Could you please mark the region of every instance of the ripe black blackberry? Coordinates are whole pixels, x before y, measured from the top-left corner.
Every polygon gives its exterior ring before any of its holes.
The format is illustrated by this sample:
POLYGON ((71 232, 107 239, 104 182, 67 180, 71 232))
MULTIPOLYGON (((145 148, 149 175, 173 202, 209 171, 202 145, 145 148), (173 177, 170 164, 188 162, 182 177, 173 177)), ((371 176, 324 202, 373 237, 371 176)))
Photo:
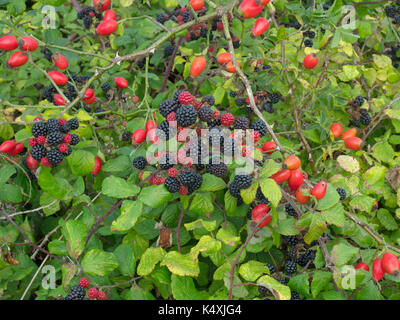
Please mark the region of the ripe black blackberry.
POLYGON ((221 153, 227 156, 231 157, 235 157, 239 154, 239 150, 237 142, 233 139, 229 137, 222 140, 222 142, 220 146, 221 153))
MULTIPOLYGON (((238 198, 242 195, 240 195, 240 190, 239 186, 235 183, 233 183, 235 182, 231 183, 229 187, 229 191, 232 196, 236 198, 238 198)), ((250 214, 250 218, 248 219, 251 219, 251 211, 250 214)))
POLYGON ((164 56, 167 57, 172 55, 175 49, 175 46, 169 45, 165 47, 164 50, 164 56))
POLYGON ((367 125, 371 122, 371 118, 369 114, 368 113, 361 115, 360 120, 360 121, 363 125, 367 125))
POLYGON ((230 97, 232 97, 233 98, 237 96, 237 92, 233 91, 230 91, 230 95, 229 93, 230 97))
POLYGON ((268 263, 267 266, 270 271, 270 274, 272 274, 276 272, 276 269, 274 265, 268 263))
POLYGON ((70 145, 77 145, 80 141, 79 136, 76 134, 72 134, 71 136, 71 140, 70 145))
POLYGON ((390 18, 394 18, 396 14, 396 8, 393 6, 387 6, 384 8, 386 16, 390 18))
POLYGON ((105 114, 100 114, 98 113, 102 113, 106 111, 104 108, 99 107, 95 110, 95 114, 99 119, 103 119, 105 118, 105 114))
POLYGON ((160 168, 160 169, 164 170, 168 170, 168 169, 173 167, 173 161, 170 160, 172 160, 170 154, 167 153, 162 156, 159 162, 160 168))
POLYGON ((313 41, 309 39, 306 39, 304 42, 304 46, 307 47, 312 47, 313 45, 313 41))
POLYGON ((233 44, 234 49, 236 49, 240 48, 241 43, 240 40, 236 40, 238 41, 234 41, 233 44))
POLYGON ((50 118, 52 119, 48 119, 47 124, 47 128, 49 133, 54 132, 58 132, 59 130, 59 121, 55 118, 50 118))
POLYGON ((362 96, 358 96, 354 99, 353 104, 355 107, 359 107, 363 105, 364 101, 364 98, 362 96))
POLYGON ((306 254, 302 254, 296 261, 296 263, 300 265, 301 267, 305 267, 307 264, 309 260, 308 256, 306 254))
POLYGON ((289 216, 294 216, 296 213, 295 209, 294 209, 290 203, 286 203, 285 206, 285 210, 289 216))
POLYGON ((240 195, 237 199, 237 206, 239 206, 243 204, 244 202, 242 197, 240 195))
POLYGON ((69 146, 68 145, 68 150, 64 153, 65 157, 68 157, 72 152, 72 148, 69 146))
POLYGON ((233 182, 234 183, 240 188, 238 189, 244 189, 248 188, 251 184, 252 182, 252 178, 250 174, 246 173, 240 173, 235 176, 233 182))
POLYGON ((65 123, 60 126, 60 131, 64 133, 68 133, 71 129, 71 124, 68 122, 65 123))
POLYGON ((83 19, 83 24, 86 29, 90 29, 91 25, 93 21, 92 17, 90 16, 85 16, 83 19))
POLYGON ((202 175, 198 173, 195 173, 194 177, 194 181, 193 184, 188 187, 188 194, 194 193, 193 192, 201 187, 202 183, 202 175))
POLYGON ((42 48, 40 52, 44 54, 44 58, 50 62, 52 61, 52 53, 48 48, 44 48, 43 50, 42 48))
POLYGON ((130 141, 131 139, 131 133, 127 131, 125 132, 123 132, 121 138, 122 141, 130 141))
POLYGON ((284 285, 287 285, 289 281, 289 279, 285 278, 284 278, 277 279, 278 282, 284 285))
POLYGON ((288 246, 294 246, 298 244, 298 240, 296 236, 283 236, 283 238, 285 242, 288 246))
POLYGON ((80 285, 74 285, 70 290, 65 298, 65 300, 83 300, 85 296, 85 292, 86 293, 84 288, 79 286, 80 285))
POLYGON ((180 189, 180 183, 178 179, 174 177, 167 177, 165 181, 165 186, 167 190, 171 193, 174 193, 179 191, 180 189))
POLYGON ((106 92, 110 90, 111 89, 111 85, 107 82, 103 83, 105 84, 102 84, 101 88, 103 92, 106 92))
POLYGON ((58 165, 63 159, 64 158, 64 154, 59 151, 58 149, 54 148, 48 152, 47 157, 49 161, 52 165, 54 167, 58 165))
POLYGON ((268 102, 264 103, 263 107, 264 111, 265 111, 269 113, 274 113, 274 109, 272 104, 271 102, 268 102))
POLYGON ((68 122, 70 126, 71 131, 72 130, 75 130, 79 128, 79 120, 76 118, 72 118, 74 119, 70 119, 68 122))
POLYGON ((269 70, 267 71, 271 70, 271 66, 269 65, 263 65, 262 69, 265 70, 269 70))
POLYGON ((79 11, 78 10, 77 17, 79 20, 83 19, 85 15, 85 11, 83 10, 79 11))
POLYGON ((272 104, 275 104, 279 102, 280 100, 280 95, 276 93, 270 93, 268 96, 272 104))
POLYGON ((180 182, 186 187, 188 188, 191 187, 195 184, 196 180, 196 174, 194 171, 190 170, 183 170, 179 177, 180 182))
POLYGON ((297 257, 298 250, 294 247, 293 249, 292 247, 290 251, 289 249, 288 256, 289 258, 294 259, 297 257))
POLYGON ((301 24, 297 21, 296 20, 293 24, 293 27, 298 30, 299 29, 301 28, 301 24))
POLYGON ((209 107, 205 107, 205 106, 201 108, 198 113, 199 118, 201 121, 208 122, 212 121, 214 119, 213 114, 213 112, 209 107))
POLYGON ((250 124, 250 120, 246 117, 239 117, 235 119, 234 125, 234 129, 248 130, 247 129, 249 128, 250 124))
POLYGON ((340 201, 343 201, 346 197, 346 193, 345 189, 338 187, 336 190, 337 192, 340 196, 340 201))
POLYGON ((40 162, 41 159, 46 156, 47 152, 46 148, 43 146, 38 144, 34 146, 33 146, 30 152, 32 156, 36 161, 40 162))
POLYGON ((48 131, 47 124, 42 122, 37 122, 33 125, 32 130, 32 135, 35 137, 42 136, 46 136, 48 131))
POLYGON ((291 300, 300 300, 300 295, 295 291, 291 291, 291 300))
POLYGON ((213 95, 209 94, 205 95, 202 99, 203 104, 205 101, 209 106, 213 106, 215 102, 215 99, 213 95))
POLYGON ((159 106, 159 110, 162 116, 166 118, 170 113, 175 111, 177 109, 178 105, 175 101, 168 99, 165 100, 160 102, 159 106))
POLYGON ((191 105, 184 105, 177 110, 176 113, 177 124, 182 127, 188 127, 192 125, 196 122, 197 118, 197 112, 195 108, 191 105))
POLYGON ((158 13, 156 16, 156 21, 162 24, 164 24, 166 20, 165 14, 163 13, 158 13))
POLYGON ((260 187, 258 187, 256 193, 256 200, 260 200, 258 201, 262 200, 266 198, 262 191, 260 187))
POLYGON ((358 128, 360 128, 361 124, 361 121, 358 119, 356 119, 352 121, 352 125, 358 128))
POLYGON ((97 20, 103 20, 103 14, 100 12, 95 12, 95 16, 97 20))
POLYGON ((286 260, 284 267, 284 268, 286 272, 286 273, 291 274, 292 274, 296 273, 297 269, 297 265, 295 261, 291 260, 286 260))
POLYGON ((137 169, 142 170, 146 167, 147 163, 146 159, 142 156, 140 156, 133 159, 133 166, 137 169))
POLYGON ((57 131, 54 131, 50 133, 47 138, 48 143, 53 146, 57 145, 63 141, 63 135, 62 133, 57 131))
POLYGON ((267 291, 267 288, 265 286, 261 285, 258 286, 258 291, 260 295, 265 296, 267 291))
POLYGON ((185 12, 184 12, 182 16, 183 22, 185 22, 185 23, 191 20, 192 16, 191 12, 187 11, 185 12))
POLYGON ((207 164, 206 168, 207 172, 212 174, 218 177, 222 177, 226 175, 228 169, 225 163, 224 163, 219 159, 212 158, 209 164, 207 164))
POLYGON ((239 98, 235 99, 235 104, 238 106, 242 106, 246 103, 246 99, 244 98, 239 98))
POLYGON ((261 137, 265 135, 267 131, 267 127, 265 123, 261 120, 257 120, 252 124, 250 128, 254 130, 259 132, 261 137))
POLYGON ((156 136, 160 138, 162 140, 168 140, 170 139, 170 135, 169 133, 170 129, 169 124, 167 120, 163 120, 156 128, 156 136))

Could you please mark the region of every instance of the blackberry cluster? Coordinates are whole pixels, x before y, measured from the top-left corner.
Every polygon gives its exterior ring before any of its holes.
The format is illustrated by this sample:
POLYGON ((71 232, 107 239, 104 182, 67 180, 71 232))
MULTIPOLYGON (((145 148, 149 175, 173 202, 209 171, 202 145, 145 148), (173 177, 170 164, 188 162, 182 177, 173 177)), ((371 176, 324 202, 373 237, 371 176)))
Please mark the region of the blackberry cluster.
POLYGON ((277 93, 271 93, 267 95, 269 96, 268 97, 272 104, 275 104, 279 102, 280 100, 280 95, 277 93))
POLYGON ((52 61, 52 55, 53 55, 52 51, 47 48, 42 48, 40 52, 44 55, 44 58, 50 62, 52 61))
POLYGON ((295 259, 297 257, 298 251, 295 247, 294 247, 290 249, 288 253, 288 257, 292 259, 295 259))
POLYGON ((283 238, 285 242, 288 246, 294 246, 298 244, 298 240, 296 236, 283 236, 283 238))
POLYGON ((140 156, 135 158, 134 158, 133 162, 133 166, 138 169, 141 170, 142 170, 146 167, 147 163, 146 159, 144 157, 140 156))
POLYGON ((291 300, 300 300, 300 295, 295 291, 291 291, 291 300))
POLYGON ((246 99, 244 98, 237 98, 236 100, 235 98, 235 103, 237 106, 241 106, 245 105, 246 101, 246 99))
POLYGON ((71 136, 71 140, 70 145, 77 145, 80 141, 80 139, 78 135, 76 134, 72 134, 71 136))
POLYGON ((398 52, 400 48, 400 45, 395 45, 391 46, 389 51, 385 53, 391 58, 392 62, 392 64, 396 69, 399 65, 400 57, 400 53, 398 57, 397 51, 398 52))
POLYGON ((286 213, 290 216, 292 216, 296 215, 296 211, 295 210, 290 203, 286 203, 285 205, 285 209, 286 213))
POLYGON ((170 113, 175 111, 178 107, 178 103, 175 101, 168 99, 167 99, 159 103, 159 110, 162 116, 166 118, 170 113))
POLYGON ((340 201, 343 201, 346 197, 346 191, 342 188, 338 187, 336 190, 340 197, 340 201))
POLYGON ((297 272, 297 265, 295 261, 291 260, 286 260, 285 263, 284 268, 286 272, 286 273, 291 274, 293 274, 297 272))
POLYGON ((312 39, 315 37, 315 32, 310 30, 303 32, 303 36, 306 37, 308 37, 312 39))
POLYGON ((371 118, 369 114, 368 113, 368 112, 361 114, 360 120, 361 124, 365 125, 363 126, 369 125, 370 121, 371 123, 371 118))
POLYGON ((270 270, 270 274, 272 274, 276 272, 276 270, 275 266, 271 264, 267 264, 268 269, 270 270))
POLYGON ((47 157, 49 161, 52 165, 54 167, 61 163, 64 158, 64 154, 57 149, 53 148, 48 152, 47 157))
POLYGON ((267 127, 263 120, 257 120, 252 124, 250 128, 256 131, 258 131, 261 137, 265 135, 267 131, 267 127))
POLYGON ((169 132, 170 130, 169 124, 167 120, 163 120, 156 128, 156 136, 160 138, 162 140, 169 140, 170 138, 169 132))
POLYGON ((121 138, 122 141, 130 141, 131 139, 131 133, 127 131, 125 132, 123 132, 121 138))
POLYGON ((306 39, 304 42, 304 46, 307 47, 312 47, 313 45, 313 41, 310 39, 306 39))
POLYGON ((233 91, 230 91, 229 95, 231 96, 229 97, 235 98, 237 96, 237 92, 233 91))
POLYGON ((175 49, 175 46, 169 45, 165 47, 164 50, 164 57, 167 57, 172 55, 175 49))
POLYGON ((196 190, 200 188, 203 180, 202 175, 191 170, 184 170, 179 177, 180 182, 188 189, 188 194, 192 193, 196 190))
POLYGON ((30 152, 30 153, 35 160, 39 162, 40 162, 42 158, 46 157, 47 153, 47 151, 45 147, 41 145, 37 144, 38 145, 33 146, 30 152))
POLYGON ((248 188, 251 184, 252 182, 252 178, 250 174, 244 173, 242 173, 235 176, 233 181, 229 187, 232 196, 238 198, 240 195, 240 190, 248 188))
POLYGON ((305 267, 309 262, 309 261, 313 261, 315 257, 316 251, 314 250, 307 249, 304 254, 300 255, 299 257, 296 261, 296 263, 300 265, 301 267, 305 267))
POLYGON ((53 146, 60 144, 63 140, 63 134, 61 132, 57 131, 53 131, 48 135, 47 140, 50 145, 53 146))
POLYGON ((111 89, 111 85, 107 82, 103 83, 105 84, 102 84, 101 88, 103 92, 107 92, 111 89))
POLYGON ((248 130, 247 129, 249 128, 250 124, 250 120, 246 117, 239 117, 235 119, 234 125, 234 129, 248 130))
POLYGON ((85 296, 86 293, 84 288, 78 285, 73 285, 65 298, 65 300, 83 300, 85 296))
POLYGON ((393 2, 392 5, 389 5, 384 8, 385 13, 387 17, 392 19, 392 23, 398 25, 400 22, 400 3, 397 2, 393 2))
POLYGON ((172 160, 170 154, 166 153, 168 154, 164 154, 160 160, 160 169, 165 170, 167 170, 173 167, 173 161, 170 160, 172 160))
POLYGON ((206 122, 210 122, 214 119, 213 114, 213 110, 208 107, 204 106, 199 110, 198 115, 200 120, 206 122))
POLYGON ((196 123, 197 117, 197 112, 195 108, 191 105, 184 105, 179 108, 176 112, 176 116, 177 124, 182 127, 188 127, 196 123))
POLYGON ((103 16, 101 12, 97 12, 93 6, 89 6, 85 8, 78 12, 77 18, 80 20, 83 20, 83 24, 85 29, 90 29, 91 26, 93 22, 94 17, 95 18, 99 21, 103 20, 103 16))
POLYGON ((354 107, 358 107, 362 106, 364 102, 364 98, 361 96, 357 96, 352 103, 352 104, 354 107))

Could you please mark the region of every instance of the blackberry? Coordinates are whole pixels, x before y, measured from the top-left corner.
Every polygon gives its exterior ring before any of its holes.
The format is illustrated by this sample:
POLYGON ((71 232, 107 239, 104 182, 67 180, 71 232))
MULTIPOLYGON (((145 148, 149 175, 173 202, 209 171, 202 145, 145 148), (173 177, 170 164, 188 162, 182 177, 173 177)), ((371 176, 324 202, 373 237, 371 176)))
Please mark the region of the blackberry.
POLYGON ((292 291, 291 294, 291 300, 300 300, 300 296, 296 291, 292 291))
POLYGON ((251 184, 252 182, 252 178, 250 174, 246 173, 240 173, 234 177, 233 183, 237 185, 239 188, 240 189, 244 189, 248 188, 251 184))
POLYGON ((304 46, 307 47, 312 47, 313 45, 313 41, 309 39, 306 39, 304 42, 304 46))
POLYGON ((196 181, 196 174, 194 171, 190 170, 183 170, 179 177, 180 182, 187 188, 194 186, 194 185, 196 181))
POLYGON ((396 25, 400 23, 400 16, 398 15, 396 15, 392 21, 394 25, 395 23, 396 25))
POLYGON ((224 163, 218 159, 218 161, 215 161, 215 158, 211 158, 209 165, 208 163, 206 167, 207 172, 212 174, 218 177, 222 177, 226 175, 228 169, 225 163, 224 163), (219 163, 216 162, 220 161, 219 162, 219 163))
POLYGON ((183 89, 176 91, 174 95, 174 102, 175 100, 178 104, 178 98, 181 93, 187 90, 181 90, 183 89))
POLYGON ((182 16, 183 20, 183 22, 187 23, 187 22, 191 20, 192 16, 191 12, 187 11, 185 12, 184 12, 182 16))
POLYGON ((265 111, 269 113, 274 113, 274 111, 273 106, 271 102, 268 102, 264 103, 263 107, 264 111, 265 111))
POLYGON ((71 129, 71 124, 68 122, 64 123, 64 124, 60 126, 60 131, 64 133, 68 133, 71 129))
POLYGON ((91 25, 93 21, 92 17, 90 16, 85 16, 83 19, 83 24, 86 29, 90 29, 91 25))
POLYGON ((191 40, 193 41, 199 39, 199 35, 198 35, 194 32, 190 32, 191 40))
POLYGON ((305 267, 307 264, 309 260, 308 256, 306 254, 302 254, 296 261, 296 263, 300 265, 301 267, 305 267))
POLYGON ((42 136, 46 136, 48 131, 47 124, 42 122, 37 122, 33 125, 32 130, 32 135, 35 137, 42 136))
POLYGON ((169 133, 170 129, 169 124, 167 120, 163 120, 156 128, 156 136, 163 140, 168 140, 170 139, 170 135, 169 133))
POLYGON ((68 148, 68 149, 65 153, 66 158, 68 156, 72 153, 72 149, 69 145, 68 148))
POLYGON ((296 273, 297 269, 297 266, 295 261, 291 260, 286 260, 284 267, 285 271, 287 272, 285 273, 292 274, 296 273))
POLYGON ((75 118, 71 119, 68 122, 70 126, 71 131, 72 130, 75 130, 79 128, 79 120, 75 118))
POLYGON ((200 120, 205 122, 209 122, 213 120, 213 111, 208 107, 203 107, 199 110, 198 115, 200 120))
POLYGON ((270 270, 270 274, 272 274, 276 272, 276 270, 275 266, 271 264, 267 264, 268 269, 270 270))
POLYGON ((269 65, 263 65, 262 69, 265 70, 269 70, 267 71, 271 70, 271 66, 269 65))
POLYGON ((170 113, 175 111, 177 109, 178 105, 175 101, 168 99, 167 99, 159 103, 159 110, 162 116, 166 118, 170 113))
POLYGON ((143 156, 139 156, 139 157, 134 158, 133 162, 133 166, 137 169, 142 170, 146 167, 147 162, 145 158, 143 156))
POLYGON ((164 50, 164 56, 167 57, 172 55, 175 49, 175 46, 169 45, 165 47, 164 50))
MULTIPOLYGON (((229 187, 229 191, 230 193, 233 197, 238 198, 242 195, 240 195, 240 190, 239 186, 235 183, 231 183, 229 187)), ((251 220, 251 217, 250 218, 251 220)))
POLYGON ((49 133, 56 131, 58 132, 59 128, 59 121, 57 119, 53 118, 52 118, 47 121, 47 128, 49 133))
POLYGON ((285 278, 284 278, 277 279, 278 282, 286 286, 288 284, 289 280, 290 279, 285 278))
POLYGON ((257 120, 252 124, 250 128, 254 130, 259 132, 261 137, 265 135, 267 131, 267 127, 265 123, 261 120, 257 120))
POLYGON ((77 18, 80 20, 84 18, 85 14, 84 10, 82 10, 77 13, 77 18))
POLYGON ((358 96, 354 99, 353 104, 354 106, 358 107, 362 106, 364 102, 364 98, 362 96, 358 96))
POLYGON ((230 97, 232 97, 233 98, 237 96, 237 92, 233 91, 230 91, 230 95, 229 93, 230 97))
POLYGON ((182 127, 188 127, 192 125, 196 122, 197 118, 197 112, 195 108, 193 106, 189 105, 184 105, 177 110, 176 113, 177 124, 182 127))
POLYGON ((293 24, 293 27, 298 30, 299 29, 301 28, 301 24, 297 21, 296 20, 293 24))
POLYGON ((260 295, 265 296, 267 291, 267 288, 265 286, 261 285, 258 286, 258 293, 259 291, 260 295))
POLYGON ((52 53, 48 48, 44 48, 43 50, 42 48, 40 52, 44 54, 44 58, 50 62, 52 62, 52 53))
POLYGON ((238 41, 234 41, 233 44, 234 49, 236 49, 240 48, 240 44, 241 44, 240 40, 236 40, 238 41))
POLYGON ((125 132, 123 132, 121 139, 123 141, 127 141, 131 140, 131 133, 127 131, 125 132))
POLYGON ((243 204, 244 202, 242 197, 240 195, 237 199, 237 206, 239 206, 243 204))
POLYGON ((36 161, 40 162, 41 159, 46 156, 47 152, 45 147, 41 145, 37 144, 38 145, 33 146, 30 152, 32 156, 36 161))
POLYGON ((250 124, 250 120, 246 117, 239 117, 235 119, 234 125, 234 129, 248 130, 247 129, 249 128, 250 124))
POLYGON ((365 109, 360 109, 359 111, 361 115, 369 114, 367 113, 369 112, 365 109))
POLYGON ((205 95, 202 99, 203 104, 204 102, 208 103, 209 106, 213 106, 215 102, 215 99, 213 95, 209 94, 205 95))
POLYGON ((345 189, 338 187, 336 190, 337 192, 340 196, 340 201, 343 201, 346 197, 346 193, 345 189))
POLYGON ((361 121, 358 119, 354 119, 352 123, 355 127, 360 128, 361 124, 361 121))
POLYGON ((47 138, 48 143, 53 146, 56 145, 57 145, 63 141, 63 134, 57 131, 54 131, 49 134, 47 138))
POLYGON ((169 155, 168 153, 163 155, 159 162, 160 166, 160 169, 164 170, 168 170, 168 169, 173 167, 170 154, 169 155))
POLYGON ((102 84, 101 88, 103 92, 106 92, 110 90, 111 89, 111 85, 107 82, 103 84, 102 84))
POLYGON ((279 94, 275 93, 270 93, 268 96, 272 104, 275 104, 279 102, 280 101, 280 97, 279 94))
POLYGON ((392 18, 394 18, 396 14, 396 10, 394 6, 386 6, 384 9, 387 17, 392 18))
POLYGON ((163 13, 158 13, 156 16, 156 21, 162 24, 164 24, 166 20, 165 14, 163 13))
POLYGON ((171 193, 174 193, 179 191, 180 189, 180 183, 178 179, 174 177, 167 177, 165 181, 165 186, 167 190, 171 193))
POLYGON ((52 165, 54 167, 58 165, 63 159, 64 157, 63 153, 61 153, 58 149, 52 148, 48 153, 47 157, 49 161, 52 165))
POLYGON ((239 98, 235 99, 235 104, 238 106, 242 106, 246 103, 246 99, 244 98, 239 98))
POLYGON ((70 290, 65 298, 65 300, 83 300, 85 296, 85 290, 84 288, 79 286, 80 285, 74 285, 70 290))
POLYGON ((95 15, 96 19, 101 20, 103 20, 103 14, 100 12, 95 12, 95 15))
POLYGON ((71 140, 70 145, 77 145, 80 141, 80 139, 78 135, 76 134, 72 134, 71 136, 71 140))
POLYGON ((290 203, 286 203, 285 208, 285 210, 289 216, 294 216, 296 213, 295 209, 294 209, 290 203))
POLYGON ((84 9, 85 10, 85 14, 88 15, 92 12, 95 13, 95 8, 93 6, 89 6, 84 9))
POLYGON ((223 139, 221 146, 220 146, 222 154, 223 154, 230 157, 234 157, 238 155, 239 153, 239 151, 237 143, 234 139, 230 138, 226 138, 228 139, 223 139))
POLYGON ((292 259, 295 259, 297 256, 297 250, 296 248, 292 248, 288 253, 288 257, 292 259))
POLYGON ((202 175, 198 173, 195 173, 194 177, 194 181, 192 185, 188 187, 188 194, 194 193, 193 192, 201 187, 202 183, 202 175))
MULTIPOLYGON (((101 113, 106 111, 104 108, 98 107, 95 112, 96 113, 101 113)), ((101 115, 96 115, 99 119, 103 119, 105 118, 105 114, 99 114, 101 115)))
POLYGON ((298 244, 298 240, 296 236, 283 236, 283 238, 285 242, 288 246, 294 246, 298 244))
POLYGON ((258 187, 256 193, 256 200, 262 200, 266 198, 262 191, 260 187, 258 187))
POLYGON ((213 128, 221 125, 221 117, 219 117, 219 118, 208 123, 208 126, 211 128, 213 128))
POLYGON ((369 114, 367 113, 365 114, 364 114, 360 117, 360 121, 363 125, 367 125, 371 122, 371 118, 369 114))

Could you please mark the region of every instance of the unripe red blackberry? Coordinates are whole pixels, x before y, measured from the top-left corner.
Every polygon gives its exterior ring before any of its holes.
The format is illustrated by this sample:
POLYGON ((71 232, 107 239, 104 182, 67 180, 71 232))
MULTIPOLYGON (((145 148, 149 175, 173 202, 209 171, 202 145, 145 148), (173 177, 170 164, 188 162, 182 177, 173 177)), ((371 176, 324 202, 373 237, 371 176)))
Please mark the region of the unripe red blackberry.
POLYGON ((106 300, 106 293, 102 291, 99 291, 98 293, 97 300, 106 300))
POLYGON ((224 126, 230 126, 234 123, 235 119, 233 115, 230 113, 226 113, 221 116, 221 124, 224 126))
POLYGON ((193 98, 190 92, 188 91, 184 91, 179 94, 177 99, 180 104, 183 105, 189 105, 192 101, 193 98))
POLYGON ((79 279, 78 284, 80 286, 84 288, 87 288, 89 285, 89 280, 85 277, 83 277, 79 279))

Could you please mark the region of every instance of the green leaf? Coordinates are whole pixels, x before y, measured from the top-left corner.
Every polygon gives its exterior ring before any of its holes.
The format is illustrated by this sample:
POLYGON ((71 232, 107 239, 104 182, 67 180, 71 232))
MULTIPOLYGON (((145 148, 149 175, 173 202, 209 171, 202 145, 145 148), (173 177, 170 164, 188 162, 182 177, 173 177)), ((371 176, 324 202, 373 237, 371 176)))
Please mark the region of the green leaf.
POLYGON ((136 263, 134 252, 132 245, 126 244, 121 244, 114 250, 114 254, 116 257, 118 262, 119 268, 119 269, 123 275, 132 277, 135 273, 136 263))
POLYGON ((376 166, 369 168, 363 175, 364 180, 363 183, 364 185, 367 189, 376 188, 382 189, 384 185, 385 181, 385 178, 386 168, 382 166, 376 166))
POLYGON ((41 167, 41 169, 39 177, 38 182, 41 188, 56 199, 60 200, 64 199, 64 198, 67 193, 67 191, 64 186, 61 186, 56 179, 51 173, 51 168, 41 167))
POLYGON ((20 188, 14 185, 8 184, 2 184, 4 185, 0 185, 1 192, 0 193, 0 199, 1 199, 6 202, 18 203, 22 201, 22 196, 20 188))
POLYGON ((359 249, 346 243, 339 243, 332 248, 331 255, 332 262, 337 266, 342 266, 346 264, 351 260, 357 256, 359 256, 359 249))
POLYGON ((130 230, 136 223, 138 218, 142 215, 143 205, 140 201, 125 200, 121 206, 121 215, 117 219, 113 221, 111 227, 111 231, 124 232, 130 230))
POLYGON ((327 183, 327 188, 326 193, 324 197, 318 201, 318 204, 317 209, 323 211, 321 210, 326 210, 333 207, 334 206, 339 202, 340 198, 339 194, 338 193, 334 187, 329 183, 327 183))
POLYGON ((0 168, 0 184, 2 184, 6 183, 9 179, 16 171, 15 167, 9 164, 7 164, 0 168))
POLYGON ((157 208, 161 206, 163 204, 169 201, 173 197, 171 193, 166 189, 164 185, 154 185, 147 187, 143 188, 138 197, 138 201, 139 200, 147 206, 148 206, 152 208, 157 208))
POLYGON ((57 255, 68 255, 68 252, 66 248, 66 244, 65 241, 59 240, 54 240, 48 243, 48 249, 50 253, 57 255))
POLYGON ((258 183, 253 183, 249 188, 240 190, 240 193, 243 199, 244 203, 249 204, 253 202, 256 196, 257 189, 258 187, 258 183))
POLYGON ((212 191, 212 192, 225 189, 226 188, 226 184, 223 179, 220 178, 208 173, 207 173, 203 175, 203 181, 200 190, 205 191, 212 191))
POLYGON ((137 286, 133 286, 129 291, 125 291, 121 294, 124 300, 155 300, 155 297, 149 292, 137 286))
POLYGON ((78 220, 69 220, 65 223, 64 230, 65 236, 67 241, 66 246, 69 254, 76 259, 81 255, 85 247, 86 239, 88 235, 88 229, 86 225, 82 222, 78 220))
POLYGON ((276 182, 274 180, 267 178, 265 178, 260 181, 260 186, 262 191, 265 196, 270 202, 276 208, 282 198, 282 194, 280 189, 276 182))
POLYGON ((337 161, 340 167, 344 170, 351 173, 355 173, 359 171, 360 170, 360 166, 359 163, 356 158, 350 156, 344 155, 340 155, 339 157, 338 155, 337 161))
POLYGON ((227 213, 231 213, 235 212, 235 211, 237 207, 237 199, 231 195, 229 191, 227 191, 224 196, 225 209, 227 213))
POLYGON ((215 253, 221 250, 221 243, 210 236, 209 235, 205 235, 200 238, 199 242, 195 246, 191 248, 190 253, 195 261, 197 259, 200 252, 211 254, 211 253, 215 253))
POLYGON ((322 212, 324 218, 327 223, 335 225, 339 227, 344 227, 346 223, 346 219, 345 218, 343 205, 341 203, 337 203, 334 207, 328 209, 322 212))
POLYGON ((171 288, 173 296, 176 300, 204 300, 208 299, 208 294, 203 291, 198 291, 195 286, 194 282, 192 278, 186 276, 172 275, 171 278, 171 288))
POLYGON ((358 209, 362 211, 371 212, 375 199, 368 196, 362 195, 358 195, 354 196, 350 201, 349 205, 355 209, 358 209))
POLYGON ((74 278, 78 271, 78 266, 73 263, 66 263, 61 266, 62 276, 62 287, 66 290, 70 283, 73 278, 74 278))
POLYGON ((299 234, 300 232, 296 227, 296 219, 292 217, 282 220, 280 220, 278 224, 278 232, 283 235, 292 236, 299 234))
POLYGON ((211 193, 207 192, 209 193, 196 193, 194 197, 190 206, 190 211, 200 214, 208 213, 212 213, 214 211, 214 207, 211 193))
POLYGON ((93 171, 95 164, 94 155, 91 153, 84 150, 74 150, 71 155, 66 159, 68 159, 68 163, 70 167, 73 174, 82 176, 90 173, 93 171))
POLYGON ((267 275, 264 275, 257 280, 257 283, 265 286, 274 296, 277 300, 289 300, 291 299, 291 295, 290 288, 280 283, 275 279, 267 275))
POLYGON ((239 273, 242 278, 247 281, 256 281, 261 275, 265 274, 269 274, 269 270, 267 266, 263 263, 258 261, 252 260, 249 261, 241 265, 239 269, 239 273))
POLYGON ((333 277, 331 272, 316 270, 313 275, 313 279, 311 285, 311 290, 313 298, 317 298, 317 297, 322 290, 324 290, 327 285, 331 282, 333 277))
POLYGON ((288 285, 291 289, 307 297, 311 296, 310 295, 309 290, 310 290, 309 285, 309 276, 307 273, 303 273, 301 274, 300 274, 290 278, 288 285))
POLYGON ((260 178, 269 178, 269 177, 277 172, 282 169, 282 165, 271 159, 270 159, 266 161, 265 162, 262 169, 260 173, 260 178))
POLYGON ((309 244, 313 241, 319 239, 320 236, 326 231, 327 227, 323 216, 319 213, 313 213, 312 216, 311 223, 308 231, 305 235, 304 237, 304 241, 308 244, 309 244))
POLYGON ((106 162, 102 168, 103 172, 124 172, 130 169, 132 165, 130 160, 128 156, 120 156, 116 158, 106 162))
POLYGON ((115 176, 109 176, 103 180, 102 187, 102 193, 107 196, 114 198, 125 198, 134 196, 139 193, 140 189, 138 186, 129 183, 123 179, 115 176))
POLYGON ((147 249, 146 250, 141 257, 137 270, 137 274, 141 276, 145 276, 150 274, 154 269, 157 263, 159 263, 163 258, 165 254, 165 252, 162 248, 158 247, 157 248, 151 247, 147 249))
POLYGON ((188 231, 200 228, 203 228, 207 230, 208 231, 213 231, 217 227, 216 220, 207 221, 203 219, 198 219, 194 221, 189 223, 184 224, 185 227, 188 231))
POLYGON ((396 222, 396 221, 391 214, 387 209, 382 208, 380 209, 379 209, 377 213, 377 217, 382 225, 388 230, 391 231, 396 230, 399 228, 397 223, 396 222))
POLYGON ((358 292, 357 293, 355 297, 358 300, 382 300, 382 296, 377 285, 371 280, 358 292))
POLYGON ((111 272, 119 266, 117 259, 113 253, 106 252, 99 249, 93 249, 87 252, 82 260, 81 265, 84 272, 90 275, 95 276, 104 276, 111 272))
POLYGON ((226 245, 233 247, 237 245, 240 241, 240 237, 233 234, 232 235, 232 230, 229 230, 224 228, 220 228, 217 233, 216 238, 226 245))
POLYGON ((388 162, 394 158, 395 152, 392 147, 388 142, 383 142, 385 143, 377 144, 375 147, 372 154, 376 159, 384 162, 388 162))
POLYGON ((199 274, 199 267, 197 259, 194 259, 191 254, 184 255, 176 251, 171 251, 166 254, 161 262, 160 266, 167 266, 171 273, 181 276, 188 276, 197 277, 199 274))

